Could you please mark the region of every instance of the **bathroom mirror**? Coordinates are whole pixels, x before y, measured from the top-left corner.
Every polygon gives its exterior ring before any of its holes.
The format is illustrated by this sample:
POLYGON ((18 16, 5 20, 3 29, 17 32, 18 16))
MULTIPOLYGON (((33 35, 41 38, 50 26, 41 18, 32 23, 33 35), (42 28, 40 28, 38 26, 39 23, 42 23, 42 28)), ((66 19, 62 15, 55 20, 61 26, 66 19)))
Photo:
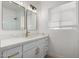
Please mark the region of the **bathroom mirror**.
POLYGON ((2 29, 5 30, 23 30, 24 28, 25 14, 25 8, 22 6, 21 6, 18 4, 14 2, 10 1, 3 1, 2 4, 2 20, 3 18, 2 23, 2 29))
POLYGON ((37 14, 34 12, 27 10, 27 26, 28 32, 36 31, 36 27, 37 19, 36 21, 37 17, 37 14))

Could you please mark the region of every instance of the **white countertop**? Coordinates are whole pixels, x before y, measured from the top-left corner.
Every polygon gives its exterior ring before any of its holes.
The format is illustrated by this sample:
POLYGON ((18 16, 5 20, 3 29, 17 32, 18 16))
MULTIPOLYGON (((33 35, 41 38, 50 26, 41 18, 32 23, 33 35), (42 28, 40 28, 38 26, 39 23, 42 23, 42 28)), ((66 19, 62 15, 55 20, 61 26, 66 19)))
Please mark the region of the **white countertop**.
POLYGON ((0 40, 0 48, 3 48, 8 46, 15 45, 15 44, 21 44, 25 42, 30 42, 30 41, 38 40, 39 38, 42 38, 48 36, 48 35, 37 35, 37 36, 29 36, 29 37, 17 37, 17 38, 3 39, 3 40, 0 40), (38 38, 38 39, 37 38, 38 38))

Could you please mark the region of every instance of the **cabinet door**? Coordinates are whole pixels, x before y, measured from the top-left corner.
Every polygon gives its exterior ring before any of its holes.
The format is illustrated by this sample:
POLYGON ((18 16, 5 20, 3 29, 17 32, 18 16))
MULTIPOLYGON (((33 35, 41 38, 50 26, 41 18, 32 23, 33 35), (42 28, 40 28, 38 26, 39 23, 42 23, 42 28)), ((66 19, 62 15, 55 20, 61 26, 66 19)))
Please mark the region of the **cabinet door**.
POLYGON ((8 49, 10 50, 3 51, 3 58, 18 58, 22 57, 22 47, 15 47, 17 48, 8 49))
POLYGON ((36 41, 32 42, 23 44, 23 52, 27 51, 27 50, 31 49, 37 45, 35 43, 36 41))
POLYGON ((24 52, 23 53, 23 58, 36 58, 36 48, 34 48, 36 47, 32 48, 24 52))
POLYGON ((35 58, 36 57, 35 52, 36 54, 36 41, 32 42, 31 42, 23 44, 23 58, 35 58))
POLYGON ((37 55, 37 58, 44 58, 47 53, 48 47, 45 46, 41 44, 42 45, 38 46, 39 50, 37 51, 39 51, 37 55))
POLYGON ((42 43, 39 47, 38 45, 39 50, 37 51, 39 51, 37 55, 37 58, 43 58, 44 56, 44 49, 43 51, 44 47, 43 48, 42 43))
POLYGON ((0 59, 2 56, 1 51, 0 53, 0 59))
POLYGON ((43 52, 44 58, 47 54, 48 48, 48 37, 46 37, 45 39, 44 37, 43 48, 43 52))
POLYGON ((37 42, 39 50, 38 49, 39 53, 37 55, 38 58, 42 58, 45 57, 46 53, 47 55, 48 46, 48 42, 46 38, 45 38, 41 40, 40 40, 37 42))

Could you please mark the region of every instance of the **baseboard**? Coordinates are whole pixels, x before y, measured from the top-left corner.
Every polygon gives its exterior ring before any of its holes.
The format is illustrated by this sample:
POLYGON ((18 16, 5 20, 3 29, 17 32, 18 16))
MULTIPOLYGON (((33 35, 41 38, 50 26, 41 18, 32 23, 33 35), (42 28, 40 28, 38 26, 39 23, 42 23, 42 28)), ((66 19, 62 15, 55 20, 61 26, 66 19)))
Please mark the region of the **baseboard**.
POLYGON ((54 55, 48 54, 47 55, 48 57, 53 58, 63 58, 65 57, 60 55, 56 55, 52 54, 54 55))

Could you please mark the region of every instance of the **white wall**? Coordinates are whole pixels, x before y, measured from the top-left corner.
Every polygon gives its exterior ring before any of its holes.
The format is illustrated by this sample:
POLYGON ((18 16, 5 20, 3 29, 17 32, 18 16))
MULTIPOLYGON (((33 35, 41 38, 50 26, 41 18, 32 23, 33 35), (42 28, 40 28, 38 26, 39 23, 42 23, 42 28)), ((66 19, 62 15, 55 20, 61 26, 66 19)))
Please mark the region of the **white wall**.
POLYGON ((2 30, 2 2, 0 0, 0 30, 2 30))
POLYGON ((77 33, 78 34, 77 30, 72 29, 68 30, 52 30, 48 29, 47 25, 48 27, 48 19, 49 21, 48 16, 48 10, 51 8, 53 8, 61 4, 62 4, 67 2, 41 2, 39 10, 39 14, 38 17, 39 15, 38 20, 39 24, 38 22, 39 30, 39 32, 42 32, 49 33, 49 39, 50 37, 49 42, 49 49, 48 54, 53 57, 79 57, 78 52, 77 48, 78 49, 77 41, 78 37, 77 33))
POLYGON ((49 43, 50 41, 49 46, 49 52, 48 52, 51 56, 62 57, 78 57, 77 54, 78 50, 77 52, 77 32, 74 30, 61 30, 57 31, 59 30, 55 31, 50 30, 49 32, 50 38, 50 39, 49 43))

